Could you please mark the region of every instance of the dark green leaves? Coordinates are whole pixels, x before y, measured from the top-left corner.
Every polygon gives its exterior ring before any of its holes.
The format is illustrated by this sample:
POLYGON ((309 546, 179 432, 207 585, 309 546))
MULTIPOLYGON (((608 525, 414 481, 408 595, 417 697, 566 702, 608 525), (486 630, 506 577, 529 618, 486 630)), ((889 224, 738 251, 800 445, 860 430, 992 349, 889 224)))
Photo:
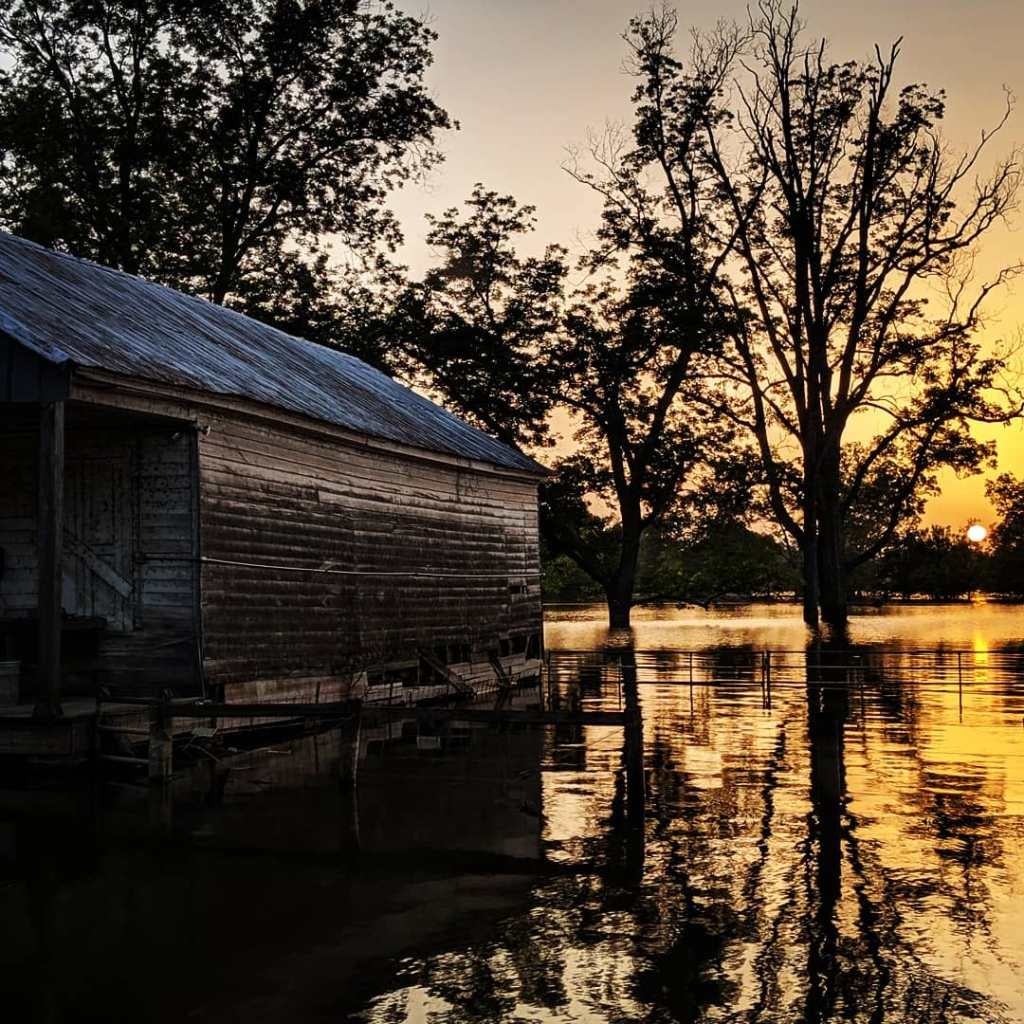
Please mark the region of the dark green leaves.
POLYGON ((0 81, 0 219, 14 232, 221 302, 247 305, 250 288, 260 293, 282 259, 316 264, 326 237, 353 265, 395 245, 401 234, 385 203, 390 191, 439 160, 433 138, 452 123, 423 87, 423 75, 431 60, 432 31, 388 4, 285 0, 90 0, 9 0, 0 7, 0 42, 12 67, 0 81))

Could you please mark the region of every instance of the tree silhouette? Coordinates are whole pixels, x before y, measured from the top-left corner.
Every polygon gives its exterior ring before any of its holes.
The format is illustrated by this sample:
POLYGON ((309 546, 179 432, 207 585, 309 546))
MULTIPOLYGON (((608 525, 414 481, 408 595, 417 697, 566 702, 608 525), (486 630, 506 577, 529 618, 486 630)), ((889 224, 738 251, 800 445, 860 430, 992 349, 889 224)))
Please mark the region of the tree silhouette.
MULTIPOLYGON (((440 158, 432 140, 451 121, 423 87, 434 33, 387 3, 371 6, 347 0, 296 3, 285 0, 6 0, 0 7, 0 46, 11 65, 0 74, 0 219, 6 227, 35 240, 224 303, 245 306, 250 288, 261 293, 262 308, 273 309, 272 287, 283 260, 291 271, 305 266, 311 288, 323 282, 321 256, 329 240, 346 244, 351 254, 372 259, 400 239, 397 223, 384 204, 391 190, 440 158)), ((301 272, 283 275, 289 290, 304 281, 301 272)))
POLYGON ((976 177, 982 159, 1006 115, 965 156, 953 156, 939 134, 944 98, 920 85, 894 85, 899 44, 870 62, 831 62, 824 42, 805 43, 796 9, 766 0, 754 12, 748 32, 725 28, 696 39, 687 68, 672 53, 678 19, 667 10, 633 21, 628 34, 641 102, 634 153, 613 163, 610 245, 635 251, 677 278, 680 291, 692 288, 693 210, 703 239, 721 246, 703 290, 734 311, 717 322, 733 326, 723 356, 718 409, 751 437, 763 462, 773 517, 802 550, 806 621, 845 622, 847 575, 880 552, 908 515, 914 515, 941 467, 975 472, 993 450, 970 435, 971 421, 1003 421, 1020 412, 1019 396, 999 391, 1002 358, 984 356, 975 338, 986 296, 1020 268, 1011 266, 986 283, 971 285, 972 249, 1012 208, 1022 172, 1015 152, 986 177, 976 177), (847 528, 865 502, 884 510, 861 546, 850 548, 847 528), (661 193, 641 185, 652 175, 662 184, 661 193))
POLYGON ((1024 591, 1024 482, 1011 474, 1003 474, 987 485, 987 494, 994 505, 999 519, 991 534, 991 555, 992 571, 991 586, 999 593, 1019 597, 1024 591))
POLYGON ((511 444, 543 443, 547 435, 547 415, 557 398, 556 383, 561 377, 547 356, 561 325, 563 286, 566 269, 563 249, 551 245, 541 257, 520 257, 515 245, 535 228, 534 208, 476 184, 462 212, 456 207, 429 218, 428 243, 438 255, 438 264, 404 290, 390 322, 406 376, 438 394, 455 411, 511 444))
POLYGON ((632 274, 625 292, 609 284, 586 288, 569 310, 565 333, 551 358, 563 375, 559 398, 574 416, 576 452, 558 463, 558 478, 542 492, 542 528, 550 548, 567 555, 605 590, 611 627, 628 627, 635 596, 642 541, 652 528, 672 517, 678 523, 718 519, 744 506, 749 480, 745 465, 732 449, 732 430, 718 418, 694 415, 715 342, 705 325, 693 325, 688 308, 679 308, 680 296, 661 279, 632 274))

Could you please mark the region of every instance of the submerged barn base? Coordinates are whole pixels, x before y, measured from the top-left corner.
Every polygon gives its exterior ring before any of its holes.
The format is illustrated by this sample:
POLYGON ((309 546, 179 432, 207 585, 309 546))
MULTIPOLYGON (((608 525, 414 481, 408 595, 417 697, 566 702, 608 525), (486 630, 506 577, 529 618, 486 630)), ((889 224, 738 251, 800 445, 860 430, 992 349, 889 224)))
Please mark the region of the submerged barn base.
POLYGON ((454 699, 459 706, 477 711, 501 707, 525 694, 539 695, 541 678, 540 661, 524 663, 524 670, 514 676, 506 669, 489 679, 477 677, 473 685, 456 692, 449 683, 432 682, 414 687, 348 690, 333 700, 322 693, 315 700, 305 688, 296 687, 291 700, 277 701, 274 687, 265 688, 262 700, 221 704, 202 699, 169 697, 164 700, 117 698, 101 701, 82 698, 64 701, 60 717, 39 717, 35 704, 25 703, 0 708, 0 771, 13 765, 73 768, 86 764, 143 771, 156 781, 171 777, 176 747, 204 757, 214 747, 221 748, 226 744, 255 748, 271 734, 302 732, 336 718, 343 707, 346 717, 376 719, 404 707, 415 718, 417 709, 448 707, 454 699))

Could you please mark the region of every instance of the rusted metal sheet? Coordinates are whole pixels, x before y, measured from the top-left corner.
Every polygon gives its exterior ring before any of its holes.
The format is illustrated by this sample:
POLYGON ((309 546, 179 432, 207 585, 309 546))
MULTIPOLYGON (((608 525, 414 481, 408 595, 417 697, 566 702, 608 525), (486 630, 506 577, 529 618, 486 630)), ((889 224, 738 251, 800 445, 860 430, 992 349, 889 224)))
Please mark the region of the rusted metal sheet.
POLYGON ((294 697, 337 699, 368 669, 415 656, 418 650, 465 652, 465 660, 489 667, 490 653, 509 655, 513 636, 523 658, 529 633, 539 633, 541 617, 536 489, 532 481, 495 477, 330 443, 282 429, 276 430, 221 416, 199 442, 203 614, 207 677, 227 688, 230 699, 271 699, 284 690, 294 697))
POLYGON ((0 233, 0 332, 55 366, 71 365, 104 370, 128 377, 194 388, 216 394, 244 397, 344 428, 418 448, 447 453, 529 473, 545 473, 535 461, 466 424, 443 409, 352 356, 286 334, 224 307, 0 233))

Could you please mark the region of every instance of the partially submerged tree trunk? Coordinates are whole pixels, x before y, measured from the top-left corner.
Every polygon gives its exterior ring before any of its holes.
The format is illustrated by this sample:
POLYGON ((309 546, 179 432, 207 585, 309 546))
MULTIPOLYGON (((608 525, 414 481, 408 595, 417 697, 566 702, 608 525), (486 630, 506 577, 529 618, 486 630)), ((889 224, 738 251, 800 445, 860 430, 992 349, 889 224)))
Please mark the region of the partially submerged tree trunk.
POLYGON ((817 560, 819 604, 823 621, 831 627, 844 627, 847 616, 846 570, 844 528, 842 508, 842 483, 840 446, 837 438, 828 438, 825 442, 820 463, 816 501, 818 512, 817 527, 818 545, 817 560))
POLYGON ((615 576, 606 586, 609 627, 615 629, 629 628, 631 624, 631 612, 634 602, 637 560, 639 548, 639 539, 637 539, 634 553, 631 557, 627 556, 624 544, 623 560, 626 564, 622 564, 615 576))
POLYGON ((802 573, 804 584, 802 603, 804 623, 810 627, 816 628, 818 624, 819 604, 818 549, 816 530, 805 531, 802 553, 802 573))

